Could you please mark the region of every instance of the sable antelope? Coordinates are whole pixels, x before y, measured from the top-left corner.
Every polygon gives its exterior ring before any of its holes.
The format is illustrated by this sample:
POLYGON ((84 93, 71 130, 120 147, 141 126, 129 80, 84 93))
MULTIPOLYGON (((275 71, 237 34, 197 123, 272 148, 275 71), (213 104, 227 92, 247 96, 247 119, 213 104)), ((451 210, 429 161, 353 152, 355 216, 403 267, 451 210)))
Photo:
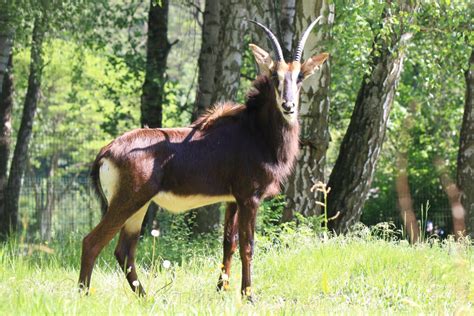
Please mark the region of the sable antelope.
POLYGON ((279 42, 270 30, 259 22, 250 21, 262 28, 271 41, 276 57, 275 62, 266 51, 251 43, 250 47, 261 72, 254 82, 244 105, 225 103, 216 106, 198 119, 189 127, 180 128, 138 129, 125 133, 100 150, 93 164, 91 175, 102 204, 107 209, 100 223, 84 238, 79 283, 82 288, 89 289, 93 266, 97 256, 119 230, 120 235, 115 255, 132 289, 144 295, 144 289, 138 281, 135 265, 135 254, 141 226, 146 211, 151 200, 174 214, 218 202, 227 202, 223 244, 224 252, 222 272, 217 289, 228 288, 228 280, 222 276, 230 274, 231 259, 239 241, 242 264, 242 277, 241 290, 243 295, 250 296, 251 271, 256 213, 261 200, 279 193, 281 183, 290 173, 299 149, 298 99, 303 80, 310 76, 328 57, 327 53, 316 55, 301 63, 302 52, 307 38, 318 19, 305 30, 297 48, 292 62, 285 63, 279 42))

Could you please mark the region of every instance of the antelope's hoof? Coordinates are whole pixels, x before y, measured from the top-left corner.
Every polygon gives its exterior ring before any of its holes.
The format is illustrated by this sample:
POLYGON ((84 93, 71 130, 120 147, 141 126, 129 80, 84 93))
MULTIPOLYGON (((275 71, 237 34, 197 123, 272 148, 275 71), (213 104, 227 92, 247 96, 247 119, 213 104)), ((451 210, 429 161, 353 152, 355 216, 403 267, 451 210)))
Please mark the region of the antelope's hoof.
POLYGON ((88 296, 92 293, 89 292, 91 292, 88 286, 84 285, 83 283, 79 283, 78 286, 78 291, 80 295, 81 293, 81 296, 88 296))
POLYGON ((255 302, 255 300, 251 292, 251 287, 246 287, 245 290, 242 290, 242 295, 243 301, 244 299, 246 303, 254 304, 255 302))
POLYGON ((220 278, 216 287, 216 290, 219 292, 224 291, 228 291, 230 290, 230 286, 228 281, 225 281, 221 279, 220 278))

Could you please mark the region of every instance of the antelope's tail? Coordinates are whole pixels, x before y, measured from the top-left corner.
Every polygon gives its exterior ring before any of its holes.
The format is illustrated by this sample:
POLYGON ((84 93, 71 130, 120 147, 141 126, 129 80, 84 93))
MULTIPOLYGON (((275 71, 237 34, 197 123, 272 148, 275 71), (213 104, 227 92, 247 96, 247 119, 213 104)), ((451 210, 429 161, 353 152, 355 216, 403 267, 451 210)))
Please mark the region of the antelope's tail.
POLYGON ((104 216, 107 210, 108 206, 107 200, 102 190, 100 180, 100 173, 99 175, 101 164, 102 166, 102 158, 104 157, 104 153, 102 149, 97 156, 92 164, 90 174, 94 190, 100 201, 101 211, 102 216, 104 216))

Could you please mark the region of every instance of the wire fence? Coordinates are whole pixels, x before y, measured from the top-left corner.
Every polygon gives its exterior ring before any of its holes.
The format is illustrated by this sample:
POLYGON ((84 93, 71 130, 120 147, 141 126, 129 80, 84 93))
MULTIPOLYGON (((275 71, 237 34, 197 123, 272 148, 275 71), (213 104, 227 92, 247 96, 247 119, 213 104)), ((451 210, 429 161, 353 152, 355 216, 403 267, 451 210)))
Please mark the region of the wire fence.
MULTIPOLYGON (((447 196, 441 187, 430 190, 414 190, 411 192, 412 196, 412 205, 421 230, 429 235, 435 233, 443 238, 450 234, 454 234, 453 229, 452 210, 447 196)), ((392 222, 400 229, 403 225, 403 219, 400 214, 397 193, 394 186, 385 192, 370 192, 369 198, 365 204, 362 220, 366 225, 373 225, 380 222, 392 222)))
MULTIPOLYGON (((83 174, 79 176, 67 176, 58 178, 36 177, 24 177, 19 203, 18 227, 21 234, 25 235, 30 239, 48 240, 52 238, 60 238, 72 233, 84 234, 91 230, 99 221, 101 217, 100 206, 91 184, 90 178, 83 174)), ((423 224, 423 230, 429 229, 441 231, 446 235, 452 232, 452 220, 449 202, 443 203, 439 202, 435 205, 430 206, 426 216, 417 216, 423 224)), ((398 227, 402 227, 402 220, 399 215, 396 199, 392 199, 389 204, 385 200, 383 207, 384 211, 377 215, 372 215, 373 225, 377 222, 390 221, 395 223, 398 227)), ((367 204, 367 208, 373 207, 372 203, 377 203, 377 198, 370 198, 367 204)), ((429 200, 430 196, 426 195, 425 200, 429 200)))
POLYGON ((53 237, 64 236, 73 232, 82 233, 91 230, 98 222, 101 216, 99 202, 95 197, 90 180, 87 176, 77 176, 73 177, 49 178, 41 177, 28 177, 24 178, 19 201, 19 208, 18 225, 22 234, 27 234, 29 238, 34 238, 49 239, 53 237))

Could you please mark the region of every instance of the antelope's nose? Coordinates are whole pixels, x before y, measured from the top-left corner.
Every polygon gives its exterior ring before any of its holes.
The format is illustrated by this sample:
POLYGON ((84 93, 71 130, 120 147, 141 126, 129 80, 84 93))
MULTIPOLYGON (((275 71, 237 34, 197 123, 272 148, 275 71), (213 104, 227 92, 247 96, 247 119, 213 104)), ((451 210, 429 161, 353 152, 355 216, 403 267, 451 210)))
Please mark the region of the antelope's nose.
POLYGON ((295 104, 294 102, 289 102, 287 101, 282 103, 282 107, 285 112, 286 113, 290 114, 294 112, 295 104))

